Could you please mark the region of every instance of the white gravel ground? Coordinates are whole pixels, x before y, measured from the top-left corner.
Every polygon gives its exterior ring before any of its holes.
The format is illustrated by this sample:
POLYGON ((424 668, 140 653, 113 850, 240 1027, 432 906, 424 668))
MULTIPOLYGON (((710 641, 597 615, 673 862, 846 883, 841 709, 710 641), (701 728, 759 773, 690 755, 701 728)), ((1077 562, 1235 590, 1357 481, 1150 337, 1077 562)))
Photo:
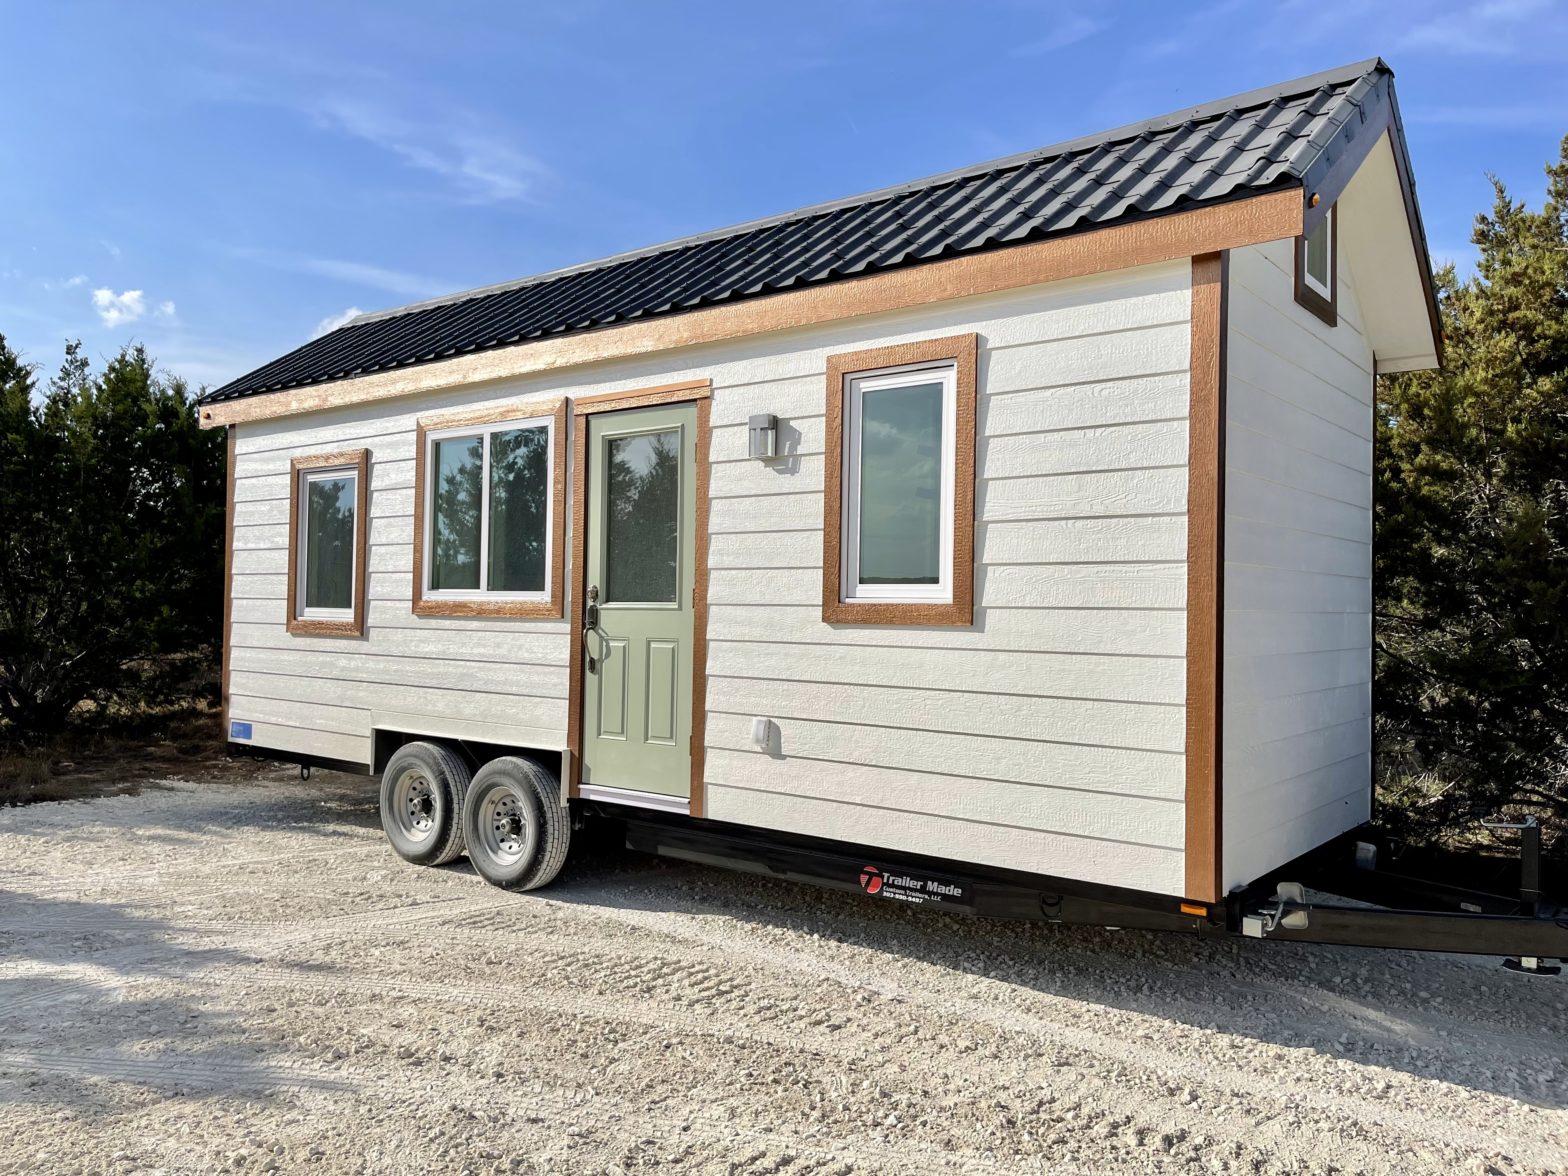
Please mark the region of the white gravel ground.
POLYGON ((404 866, 383 843, 370 781, 323 775, 306 784, 276 771, 249 785, 175 785, 140 795, 0 811, 0 1172, 609 1173, 1560 1173, 1568 1171, 1568 980, 1516 978, 1487 961, 982 922, 589 847, 547 892, 512 896, 487 887, 462 863, 437 871, 404 866))

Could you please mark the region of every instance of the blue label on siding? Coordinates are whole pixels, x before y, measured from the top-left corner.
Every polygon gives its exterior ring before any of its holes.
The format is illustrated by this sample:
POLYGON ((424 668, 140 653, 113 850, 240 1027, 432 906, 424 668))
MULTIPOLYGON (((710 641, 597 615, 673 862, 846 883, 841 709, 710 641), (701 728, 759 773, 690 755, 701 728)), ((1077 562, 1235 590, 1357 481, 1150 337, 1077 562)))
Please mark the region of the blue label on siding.
POLYGON ((251 722, 231 721, 230 726, 230 738, 237 740, 250 740, 252 736, 252 726, 251 722))

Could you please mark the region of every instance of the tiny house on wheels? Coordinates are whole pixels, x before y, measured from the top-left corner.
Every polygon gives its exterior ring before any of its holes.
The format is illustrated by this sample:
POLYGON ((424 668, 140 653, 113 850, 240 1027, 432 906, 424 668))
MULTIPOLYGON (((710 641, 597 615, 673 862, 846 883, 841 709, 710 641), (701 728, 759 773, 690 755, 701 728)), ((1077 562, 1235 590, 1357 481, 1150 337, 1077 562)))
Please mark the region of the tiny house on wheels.
POLYGON ((235 751, 381 775, 384 830, 398 853, 420 864, 466 855, 487 880, 524 889, 550 882, 582 820, 620 821, 632 846, 950 908, 1179 928, 1302 934, 1288 893, 1266 911, 1237 904, 1277 869, 1367 823, 1371 814, 1371 468, 1374 376, 1439 364, 1435 294, 1390 69, 1374 60, 1012 157, 574 267, 360 317, 202 398, 202 423, 229 432, 225 722, 235 751))

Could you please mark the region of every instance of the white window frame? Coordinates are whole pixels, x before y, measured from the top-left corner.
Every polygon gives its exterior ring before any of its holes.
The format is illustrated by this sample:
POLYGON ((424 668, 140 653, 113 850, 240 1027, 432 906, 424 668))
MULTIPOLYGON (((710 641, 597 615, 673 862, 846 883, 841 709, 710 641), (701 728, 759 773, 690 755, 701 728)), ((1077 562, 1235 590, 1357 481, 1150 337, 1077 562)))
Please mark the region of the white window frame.
POLYGON ((298 516, 296 523, 300 551, 296 569, 296 599, 300 602, 296 614, 297 618, 305 620, 354 621, 356 613, 354 598, 359 581, 360 529, 366 522, 360 516, 359 465, 347 464, 339 466, 304 467, 298 471, 298 516), (308 527, 309 513, 309 487, 312 482, 340 480, 346 477, 353 485, 351 500, 354 511, 354 526, 349 575, 351 598, 349 607, 341 609, 310 608, 306 605, 311 546, 308 527))
POLYGON ((534 416, 474 425, 457 425, 427 432, 422 459, 426 473, 424 488, 422 550, 423 599, 429 601, 501 601, 548 602, 551 598, 555 533, 555 421, 553 416, 534 416), (489 571, 491 434, 543 426, 546 432, 546 445, 544 585, 538 592, 514 592, 494 591, 484 587, 489 571), (439 469, 435 462, 435 446, 438 441, 479 436, 482 453, 479 566, 480 586, 473 589, 433 589, 430 584, 435 568, 433 553, 434 502, 439 483, 439 469))
POLYGON ((1309 262, 1310 241, 1311 235, 1303 236, 1301 245, 1302 253, 1301 265, 1303 284, 1307 288, 1329 302, 1333 300, 1332 284, 1334 276, 1334 251, 1336 247, 1334 217, 1331 213, 1323 216, 1318 227, 1325 233, 1327 249, 1325 256, 1327 271, 1326 279, 1320 282, 1311 272, 1309 262))
POLYGON ((955 362, 945 361, 846 374, 843 392, 846 422, 843 461, 843 502, 840 600, 844 603, 951 603, 953 599, 952 568, 953 561, 957 407, 957 368, 955 362), (933 585, 861 584, 859 580, 862 425, 862 402, 865 391, 883 391, 926 384, 939 381, 942 386, 941 506, 939 520, 938 582, 933 585))

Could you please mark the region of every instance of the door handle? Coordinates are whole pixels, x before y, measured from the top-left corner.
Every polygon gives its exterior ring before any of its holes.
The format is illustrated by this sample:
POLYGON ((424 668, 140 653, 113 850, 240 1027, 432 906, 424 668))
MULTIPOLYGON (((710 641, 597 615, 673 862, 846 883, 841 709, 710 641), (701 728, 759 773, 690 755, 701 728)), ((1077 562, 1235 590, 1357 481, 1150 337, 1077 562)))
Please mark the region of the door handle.
POLYGON ((597 634, 599 624, 598 585, 592 585, 587 589, 583 628, 581 638, 587 661, 587 672, 596 673, 601 659, 593 653, 589 643, 589 634, 599 635, 602 641, 602 634, 597 634))
POLYGON ((596 628, 586 627, 582 630, 581 637, 586 657, 586 664, 587 672, 591 674, 597 673, 601 658, 593 653, 589 641, 590 635, 595 635, 602 639, 596 628))

